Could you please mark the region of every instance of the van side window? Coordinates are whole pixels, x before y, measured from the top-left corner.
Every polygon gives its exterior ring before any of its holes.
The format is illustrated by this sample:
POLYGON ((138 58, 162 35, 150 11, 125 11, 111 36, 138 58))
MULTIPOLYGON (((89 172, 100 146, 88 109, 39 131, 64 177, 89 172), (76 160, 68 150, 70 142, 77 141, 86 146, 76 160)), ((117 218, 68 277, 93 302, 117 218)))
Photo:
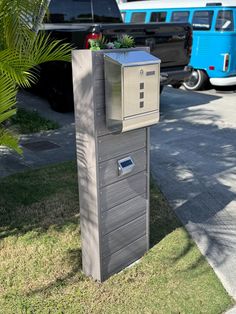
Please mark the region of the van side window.
POLYGON ((218 12, 215 29, 218 31, 233 31, 234 27, 233 14, 232 10, 221 10, 218 12))
POLYGON ((173 12, 171 16, 171 22, 188 22, 189 16, 189 11, 175 11, 177 12, 173 12))
POLYGON ((212 11, 207 11, 203 10, 205 11, 195 11, 193 17, 192 23, 194 31, 195 30, 208 30, 211 28, 213 15, 214 12, 212 11))
POLYGON ((51 0, 48 11, 46 14, 44 21, 46 23, 82 23, 91 22, 92 20, 92 11, 91 0, 80 0, 82 1, 74 0, 51 0))
POLYGON ((134 12, 136 13, 132 13, 131 22, 132 23, 143 23, 145 22, 146 14, 145 12, 134 12))
POLYGON ((167 13, 165 12, 152 12, 151 15, 150 22, 164 22, 166 21, 166 17, 167 13))

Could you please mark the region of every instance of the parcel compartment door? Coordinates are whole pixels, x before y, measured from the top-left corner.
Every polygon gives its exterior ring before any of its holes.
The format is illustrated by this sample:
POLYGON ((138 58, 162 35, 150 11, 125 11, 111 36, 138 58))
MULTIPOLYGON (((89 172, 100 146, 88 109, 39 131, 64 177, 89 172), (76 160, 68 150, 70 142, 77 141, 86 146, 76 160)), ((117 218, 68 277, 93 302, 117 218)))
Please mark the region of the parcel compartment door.
POLYGON ((159 98, 159 88, 160 64, 151 64, 149 65, 131 66, 127 66, 123 67, 123 114, 124 118, 130 118, 134 116, 147 113, 152 111, 159 110, 158 100, 159 98))

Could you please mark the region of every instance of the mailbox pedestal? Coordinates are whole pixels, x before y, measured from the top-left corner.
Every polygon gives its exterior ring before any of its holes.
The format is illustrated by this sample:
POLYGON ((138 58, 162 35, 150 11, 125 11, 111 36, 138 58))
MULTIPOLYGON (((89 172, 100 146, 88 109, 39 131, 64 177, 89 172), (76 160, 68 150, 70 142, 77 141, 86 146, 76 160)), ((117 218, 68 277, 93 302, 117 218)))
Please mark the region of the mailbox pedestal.
MULTIPOLYGON (((99 281, 104 281, 111 275, 121 270, 141 257, 149 249, 149 128, 141 128, 119 134, 114 134, 106 127, 105 104, 104 59, 104 51, 77 50, 73 52, 72 59, 75 111, 77 152, 80 206, 80 216, 82 247, 82 263, 84 273, 99 281)), ((146 47, 138 50, 149 51, 146 47)))

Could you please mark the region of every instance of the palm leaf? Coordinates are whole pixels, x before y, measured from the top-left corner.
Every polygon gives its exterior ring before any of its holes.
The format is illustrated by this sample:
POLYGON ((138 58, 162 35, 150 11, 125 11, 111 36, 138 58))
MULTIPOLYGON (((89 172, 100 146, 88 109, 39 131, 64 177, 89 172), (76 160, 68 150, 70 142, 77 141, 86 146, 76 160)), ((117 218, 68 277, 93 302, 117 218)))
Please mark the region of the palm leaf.
POLYGON ((13 107, 16 103, 16 98, 17 90, 16 85, 9 77, 5 76, 0 76, 0 118, 1 116, 1 115, 10 109, 14 108, 13 107))
POLYGON ((19 85, 23 87, 27 87, 31 84, 28 82, 32 79, 32 75, 29 71, 29 69, 33 67, 35 63, 29 57, 24 55, 16 50, 8 49, 4 49, 6 50, 0 51, 0 71, 3 75, 8 76, 15 82, 19 85))
POLYGON ((4 131, 4 127, 1 124, 15 113, 14 105, 16 104, 16 94, 19 86, 26 87, 36 82, 37 76, 36 66, 42 63, 52 61, 70 61, 71 57, 71 45, 57 40, 53 40, 48 36, 42 33, 36 34, 40 27, 44 14, 46 11, 50 0, 0 0, 0 91, 0 145, 5 145, 19 152, 21 151, 17 146, 17 139, 8 131, 4 131))
POLYGON ((0 18, 2 22, 0 25, 0 30, 5 40, 5 46, 12 48, 18 49, 22 42, 36 36, 36 32, 39 28, 48 5, 50 1, 48 0, 10 0, 0 0, 0 18), (28 32, 31 30, 33 32, 28 32))
POLYGON ((8 147, 16 151, 17 153, 22 154, 22 150, 19 146, 19 142, 18 137, 7 130, 4 130, 6 129, 0 127, 0 146, 3 146, 8 147))
POLYGON ((52 40, 49 35, 47 35, 42 33, 37 36, 35 40, 30 46, 31 50, 30 54, 33 62, 34 62, 34 66, 45 62, 54 61, 65 61, 70 62, 71 60, 71 49, 72 49, 71 45, 67 43, 63 43, 62 41, 58 40, 52 40))

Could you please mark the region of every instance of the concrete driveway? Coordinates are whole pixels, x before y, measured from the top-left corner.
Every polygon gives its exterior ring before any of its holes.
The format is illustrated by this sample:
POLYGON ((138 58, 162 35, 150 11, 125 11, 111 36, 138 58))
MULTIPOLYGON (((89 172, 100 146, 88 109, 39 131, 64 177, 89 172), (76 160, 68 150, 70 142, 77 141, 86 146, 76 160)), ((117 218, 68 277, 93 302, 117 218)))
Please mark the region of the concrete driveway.
POLYGON ((212 266, 225 287, 229 294, 236 298, 236 93, 232 92, 223 93, 213 90, 205 92, 189 92, 182 90, 174 90, 170 88, 165 88, 161 100, 161 106, 162 114, 160 123, 151 129, 151 167, 153 176, 178 216, 212 266))

